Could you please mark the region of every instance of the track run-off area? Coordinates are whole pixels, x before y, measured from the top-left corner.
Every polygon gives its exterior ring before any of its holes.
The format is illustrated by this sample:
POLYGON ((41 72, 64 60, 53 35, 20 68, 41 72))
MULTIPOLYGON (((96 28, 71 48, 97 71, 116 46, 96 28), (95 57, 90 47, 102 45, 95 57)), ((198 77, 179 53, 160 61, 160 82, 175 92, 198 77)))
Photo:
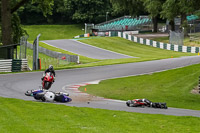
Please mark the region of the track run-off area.
MULTIPOLYGON (((116 100, 108 99, 103 98, 89 95, 90 94, 82 93, 77 90, 79 86, 96 83, 101 80, 138 75, 148 74, 182 67, 187 66, 194 64, 198 64, 200 61, 200 56, 190 56, 188 57, 174 58, 159 60, 142 62, 134 63, 123 64, 103 66, 83 68, 63 70, 56 70, 56 80, 51 89, 50 90, 55 92, 64 91, 69 92, 70 96, 73 100, 73 101, 69 103, 64 103, 68 106, 86 107, 97 108, 112 110, 118 110, 132 112, 136 112, 154 114, 160 114, 180 116, 191 116, 200 117, 200 111, 194 110, 173 108, 169 108, 166 110, 162 109, 144 108, 131 108, 126 106, 125 101, 116 100), (97 82, 91 82, 95 80, 97 82)), ((15 98, 19 99, 35 101, 32 97, 28 97, 24 95, 25 91, 33 89, 38 89, 41 84, 41 78, 43 72, 26 72, 28 73, 6 74, 0 74, 0 96, 2 97, 15 98)))

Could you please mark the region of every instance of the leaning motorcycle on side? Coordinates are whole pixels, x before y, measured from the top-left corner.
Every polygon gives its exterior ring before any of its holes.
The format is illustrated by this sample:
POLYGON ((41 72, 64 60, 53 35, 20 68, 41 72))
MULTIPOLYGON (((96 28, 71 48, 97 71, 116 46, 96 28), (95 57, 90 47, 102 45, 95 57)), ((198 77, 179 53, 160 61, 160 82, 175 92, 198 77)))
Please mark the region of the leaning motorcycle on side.
POLYGON ((42 83, 42 85, 40 89, 30 90, 26 91, 25 94, 26 96, 30 96, 35 98, 36 100, 40 100, 44 102, 52 102, 57 101, 55 102, 60 102, 64 103, 65 102, 70 102, 73 100, 67 96, 69 96, 69 94, 67 93, 62 92, 54 93, 56 92, 49 91, 50 86, 51 87, 55 80, 55 78, 51 72, 46 72, 46 74, 43 74, 42 83))

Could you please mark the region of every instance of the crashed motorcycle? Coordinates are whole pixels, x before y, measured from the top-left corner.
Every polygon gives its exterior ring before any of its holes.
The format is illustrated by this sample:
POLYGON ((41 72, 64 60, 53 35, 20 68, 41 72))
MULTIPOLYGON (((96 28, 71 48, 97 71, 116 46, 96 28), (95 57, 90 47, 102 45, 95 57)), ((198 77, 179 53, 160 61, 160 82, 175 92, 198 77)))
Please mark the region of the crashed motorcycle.
POLYGON ((45 91, 42 89, 37 89, 35 90, 29 90, 25 92, 25 95, 28 96, 34 96, 38 93, 41 93, 45 91))
POLYGON ((50 88, 54 81, 54 77, 52 73, 51 72, 47 72, 43 77, 42 82, 42 88, 48 90, 50 88))
POLYGON ((69 96, 69 94, 67 93, 61 92, 57 93, 50 91, 43 91, 45 92, 37 93, 38 94, 34 95, 34 97, 36 100, 40 100, 44 102, 55 102, 53 101, 65 103, 66 102, 70 102, 73 100, 67 96, 69 96))
POLYGON ((25 93, 26 96, 30 96, 34 97, 34 99, 43 101, 44 102, 55 102, 53 101, 60 102, 64 102, 62 103, 66 102, 70 102, 73 100, 67 96, 69 96, 69 94, 68 93, 60 92, 57 93, 50 91, 42 89, 37 89, 39 90, 30 90, 25 93))
POLYGON ((167 103, 153 102, 149 101, 151 100, 145 99, 134 99, 132 100, 128 100, 126 103, 127 106, 130 107, 149 107, 156 108, 167 109, 168 108, 166 104, 167 103))

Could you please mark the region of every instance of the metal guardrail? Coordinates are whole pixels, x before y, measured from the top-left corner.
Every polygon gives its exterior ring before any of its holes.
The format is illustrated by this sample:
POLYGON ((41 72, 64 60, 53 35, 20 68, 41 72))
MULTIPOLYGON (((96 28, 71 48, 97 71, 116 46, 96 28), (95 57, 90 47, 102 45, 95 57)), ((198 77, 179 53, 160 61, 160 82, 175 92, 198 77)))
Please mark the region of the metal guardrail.
POLYGON ((27 59, 17 60, 10 59, 6 59, 4 60, 0 60, 0 72, 12 72, 21 71, 25 71, 29 70, 28 63, 27 59), (18 64, 18 66, 15 65, 18 64))
POLYGON ((27 59, 22 59, 21 70, 22 71, 24 71, 29 70, 28 63, 27 59))
POLYGON ((0 72, 11 72, 12 68, 12 59, 9 59, 5 60, 0 60, 0 72))
MULTIPOLYGON (((79 63, 79 57, 77 55, 73 55, 63 54, 59 52, 52 51, 45 48, 39 46, 38 49, 39 52, 51 57, 59 59, 63 59, 61 58, 65 56, 67 58, 65 60, 68 62, 72 62, 79 63)), ((29 43, 27 43, 27 47, 31 49, 33 49, 33 45, 29 43)))

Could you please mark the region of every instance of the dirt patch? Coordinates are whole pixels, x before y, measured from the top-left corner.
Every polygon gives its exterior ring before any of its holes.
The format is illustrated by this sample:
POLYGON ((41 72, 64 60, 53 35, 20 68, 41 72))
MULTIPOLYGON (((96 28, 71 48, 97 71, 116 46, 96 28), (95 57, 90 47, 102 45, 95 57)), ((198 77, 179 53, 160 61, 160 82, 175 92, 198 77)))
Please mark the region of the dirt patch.
POLYGON ((200 91, 198 87, 199 86, 196 87, 192 90, 191 91, 192 94, 199 94, 200 95, 199 91, 200 93, 200 91))
POLYGON ((78 95, 73 95, 70 97, 74 100, 72 101, 81 102, 87 102, 91 101, 96 98, 95 96, 84 94, 80 94, 78 95))

